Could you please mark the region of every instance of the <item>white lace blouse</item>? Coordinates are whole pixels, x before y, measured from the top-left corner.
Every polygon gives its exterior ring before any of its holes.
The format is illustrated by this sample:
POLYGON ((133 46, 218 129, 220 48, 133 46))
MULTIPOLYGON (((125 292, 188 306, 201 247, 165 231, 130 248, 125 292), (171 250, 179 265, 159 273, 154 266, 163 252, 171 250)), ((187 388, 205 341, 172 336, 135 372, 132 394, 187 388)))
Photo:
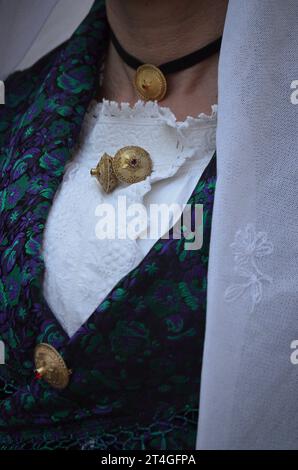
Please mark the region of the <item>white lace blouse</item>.
POLYGON ((44 295, 51 309, 67 333, 71 336, 87 319, 119 280, 140 263, 155 242, 170 228, 150 218, 149 208, 151 204, 179 204, 183 209, 215 150, 215 140, 217 116, 217 106, 213 105, 211 115, 200 114, 197 118, 189 117, 184 122, 178 122, 170 109, 160 106, 155 102, 145 103, 139 100, 133 108, 125 103, 119 104, 105 100, 100 103, 93 101, 90 105, 84 120, 78 146, 71 161, 67 164, 63 180, 56 194, 47 220, 44 237, 43 252, 45 262, 44 295), (95 167, 103 153, 114 155, 122 146, 137 145, 149 151, 153 164, 153 171, 145 181, 131 185, 119 185, 110 195, 104 192, 96 179, 90 175, 90 168, 95 167), (134 204, 141 204, 149 214, 144 223, 150 237, 144 238, 144 226, 125 237, 121 236, 121 230, 126 228, 129 220, 121 217, 120 199, 125 202, 127 208, 134 204), (98 228, 107 207, 116 209, 114 219, 117 229, 113 239, 100 236, 98 228))

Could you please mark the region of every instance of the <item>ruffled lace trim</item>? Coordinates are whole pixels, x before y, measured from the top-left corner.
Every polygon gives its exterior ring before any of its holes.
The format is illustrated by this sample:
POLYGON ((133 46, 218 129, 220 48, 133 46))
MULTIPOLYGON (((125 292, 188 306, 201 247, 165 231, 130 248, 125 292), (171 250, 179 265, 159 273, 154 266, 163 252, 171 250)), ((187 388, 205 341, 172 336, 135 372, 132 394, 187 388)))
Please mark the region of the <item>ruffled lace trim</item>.
POLYGON ((200 123, 208 123, 216 121, 217 117, 217 104, 212 105, 210 116, 204 113, 200 113, 195 117, 189 116, 188 115, 184 121, 178 121, 174 113, 167 107, 160 106, 157 101, 150 101, 146 102, 139 100, 132 106, 127 102, 118 103, 114 101, 104 99, 100 102, 93 100, 90 104, 90 106, 87 112, 91 119, 98 119, 99 115, 101 115, 107 118, 115 118, 124 119, 137 117, 140 119, 160 119, 165 121, 168 125, 186 128, 193 125, 197 125, 200 123))
POLYGON ((197 131, 201 128, 210 128, 210 131, 206 130, 204 139, 199 135, 199 140, 200 144, 204 143, 208 150, 215 148, 215 130, 217 122, 217 104, 212 105, 210 115, 203 113, 199 113, 197 117, 188 116, 184 121, 178 121, 174 113, 167 107, 160 106, 157 101, 150 101, 146 102, 139 100, 132 106, 126 102, 119 103, 105 99, 98 103, 95 99, 91 102, 85 118, 84 127, 85 136, 89 133, 99 120, 105 119, 109 121, 116 119, 122 121, 126 121, 136 119, 143 121, 142 124, 153 125, 163 123, 176 130, 177 134, 176 151, 176 158, 171 163, 155 162, 152 174, 148 177, 144 188, 144 181, 136 189, 142 188, 141 192, 143 195, 151 189, 151 184, 161 179, 172 177, 177 171, 180 168, 185 164, 186 160, 191 159, 198 150, 198 138, 197 131))

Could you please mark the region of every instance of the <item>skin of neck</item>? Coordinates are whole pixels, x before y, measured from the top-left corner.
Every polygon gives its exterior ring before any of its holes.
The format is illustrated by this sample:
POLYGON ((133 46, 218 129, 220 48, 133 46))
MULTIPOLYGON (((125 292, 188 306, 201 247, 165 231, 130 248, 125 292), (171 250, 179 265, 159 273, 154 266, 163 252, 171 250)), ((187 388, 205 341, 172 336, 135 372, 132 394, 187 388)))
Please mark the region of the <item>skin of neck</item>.
MULTIPOLYGON (((158 65, 184 56, 206 45, 222 35, 227 7, 229 0, 123 0, 107 0, 106 4, 108 21, 117 38, 124 49, 143 62, 158 65)), ((217 82, 219 53, 214 55, 190 68, 167 76, 168 91, 165 97, 159 104, 170 108, 179 120, 184 120, 188 116, 197 116, 200 112, 211 114, 211 105, 217 103, 217 82)), ((135 71, 125 64, 116 51, 110 42, 105 59, 104 78, 99 97, 120 102, 127 102, 133 105, 139 98, 133 86, 133 79, 135 71)))

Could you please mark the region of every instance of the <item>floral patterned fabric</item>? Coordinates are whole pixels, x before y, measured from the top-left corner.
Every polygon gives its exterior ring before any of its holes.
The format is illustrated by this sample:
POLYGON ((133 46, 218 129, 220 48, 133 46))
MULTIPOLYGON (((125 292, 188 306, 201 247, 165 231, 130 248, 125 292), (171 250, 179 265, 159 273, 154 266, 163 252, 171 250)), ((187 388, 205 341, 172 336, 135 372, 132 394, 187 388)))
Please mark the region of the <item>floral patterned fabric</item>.
POLYGON ((0 449, 194 449, 197 426, 200 377, 205 321, 208 256, 213 201, 216 176, 215 154, 192 194, 189 204, 204 204, 204 241, 201 250, 185 250, 185 238, 158 241, 138 267, 122 279, 73 337, 68 337, 49 308, 42 294, 44 267, 41 250, 44 226, 56 190, 61 182, 65 164, 71 156, 87 106, 96 93, 96 81, 107 42, 108 32, 104 2, 96 1, 90 13, 71 38, 28 70, 14 74, 6 81, 6 106, 0 106, 0 258, 0 337, 6 347, 6 365, 0 367, 0 449), (63 356, 73 372, 69 386, 64 391, 57 391, 43 381, 34 379, 33 352, 39 342, 51 343, 63 356))

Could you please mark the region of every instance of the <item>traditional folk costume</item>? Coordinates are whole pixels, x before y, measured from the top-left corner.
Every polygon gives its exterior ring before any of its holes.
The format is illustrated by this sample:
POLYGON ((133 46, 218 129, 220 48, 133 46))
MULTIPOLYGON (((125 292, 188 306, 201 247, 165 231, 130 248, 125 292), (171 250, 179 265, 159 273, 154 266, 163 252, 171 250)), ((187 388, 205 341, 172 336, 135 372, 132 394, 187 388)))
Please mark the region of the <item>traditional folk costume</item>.
MULTIPOLYGON (((200 250, 186 251, 184 239, 156 240, 152 247, 142 245, 145 255, 130 272, 126 263, 124 277, 106 293, 99 287, 99 304, 90 316, 76 302, 76 316, 55 301, 55 258, 51 258, 51 241, 57 232, 55 215, 65 208, 65 192, 82 173, 81 164, 89 142, 105 142, 90 131, 82 149, 73 155, 81 128, 87 129, 85 122, 93 99, 109 33, 102 5, 98 1, 87 19, 70 39, 29 70, 14 75, 6 82, 6 105, 0 109, 1 185, 1 231, 0 336, 6 346, 6 366, 1 366, 0 445, 2 449, 26 448, 167 449, 214 449, 297 449, 297 366, 294 356, 297 338, 297 248, 298 242, 297 195, 297 25, 298 5, 296 1, 229 0, 219 64, 219 92, 216 153, 199 175, 189 201, 204 204, 204 243, 200 250), (59 391, 43 380, 34 380, 34 350, 41 342, 54 346, 72 372, 67 387, 59 391), (80 319, 82 327, 67 322, 73 318, 80 319), (67 164, 79 164, 68 173, 67 164), (208 277, 207 313, 206 308, 207 273, 208 277), (203 341, 204 357, 201 376, 203 341)), ((173 132, 179 131, 170 119, 173 132)))

